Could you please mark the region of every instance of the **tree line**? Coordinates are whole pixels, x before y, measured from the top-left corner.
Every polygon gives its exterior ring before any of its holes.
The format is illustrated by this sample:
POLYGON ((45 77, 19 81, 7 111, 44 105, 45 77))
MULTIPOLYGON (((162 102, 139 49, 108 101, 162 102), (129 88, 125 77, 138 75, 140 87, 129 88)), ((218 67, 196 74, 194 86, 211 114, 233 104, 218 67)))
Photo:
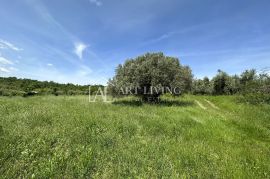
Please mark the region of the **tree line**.
MULTIPOLYGON (((268 72, 258 72, 254 69, 246 70, 239 75, 230 75, 222 70, 218 70, 216 75, 212 78, 205 77, 202 79, 198 79, 194 78, 191 68, 181 64, 178 58, 165 56, 163 53, 147 53, 135 58, 126 60, 124 64, 120 64, 116 69, 115 76, 109 80, 107 87, 110 94, 114 96, 121 96, 122 87, 130 87, 129 92, 138 96, 145 100, 150 98, 153 99, 158 98, 161 94, 161 92, 155 89, 162 87, 171 88, 176 88, 181 90, 181 94, 187 93, 197 95, 238 95, 241 100, 246 102, 255 103, 265 102, 270 103, 270 77, 268 72), (155 91, 153 93, 149 93, 150 90, 151 92, 154 86, 155 91)), ((60 84, 52 81, 41 81, 26 79, 19 79, 15 77, 7 77, 9 78, 0 77, 0 96, 19 96, 42 95, 84 95, 89 94, 89 85, 60 84)), ((104 86, 101 85, 92 85, 90 93, 96 93, 100 86, 103 90, 104 86)))
POLYGON ((225 72, 221 70, 218 70, 218 73, 210 80, 207 76, 202 79, 195 79, 193 80, 191 92, 194 94, 220 95, 226 95, 241 94, 259 92, 265 93, 269 93, 270 88, 270 77, 268 73, 259 73, 254 69, 250 69, 252 70, 246 70, 239 75, 230 75, 225 72))
MULTIPOLYGON (((52 81, 42 81, 27 79, 20 79, 15 77, 11 77, 3 78, 5 77, 0 77, 0 96, 21 96, 42 95, 57 95, 55 96, 62 95, 88 95, 89 93, 89 85, 75 85, 70 83, 64 84, 57 83, 52 81)), ((90 92, 91 93, 93 93, 98 90, 99 87, 104 88, 104 86, 100 85, 91 85, 90 92)))
POLYGON ((230 75, 225 72, 219 69, 218 72, 212 79, 205 77, 202 79, 194 79, 192 83, 191 94, 212 95, 237 95, 239 101, 256 104, 261 103, 266 103, 270 104, 270 77, 268 72, 258 72, 254 69, 249 69, 251 70, 246 70, 239 75, 230 75))
POLYGON ((146 53, 146 54, 127 60, 122 64, 117 67, 115 75, 108 83, 109 90, 112 95, 117 96, 130 95, 122 92, 124 87, 129 87, 128 91, 132 94, 140 97, 145 101, 149 101, 149 99, 156 101, 163 92, 156 89, 162 89, 164 87, 181 89, 182 94, 187 93, 198 95, 233 95, 237 94, 242 101, 255 103, 264 102, 270 103, 270 75, 266 72, 259 73, 254 69, 247 70, 239 75, 231 75, 219 69, 217 73, 211 80, 207 77, 200 79, 194 78, 190 67, 181 64, 178 58, 166 56, 162 53, 146 53))

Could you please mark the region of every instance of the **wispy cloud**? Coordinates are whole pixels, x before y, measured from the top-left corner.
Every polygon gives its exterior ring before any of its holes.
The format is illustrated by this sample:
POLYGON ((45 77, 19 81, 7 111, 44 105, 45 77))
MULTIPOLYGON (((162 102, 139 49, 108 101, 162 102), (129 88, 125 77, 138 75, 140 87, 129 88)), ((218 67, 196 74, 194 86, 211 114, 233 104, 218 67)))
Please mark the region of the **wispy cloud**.
POLYGON ((9 73, 11 71, 9 70, 8 69, 4 67, 0 67, 0 71, 5 73, 9 73))
POLYGON ((20 51, 24 49, 20 48, 19 48, 15 46, 15 45, 10 42, 0 39, 0 49, 10 49, 16 51, 20 51))
POLYGON ((150 44, 155 43, 161 41, 165 39, 167 39, 176 34, 178 34, 182 32, 180 31, 178 32, 169 32, 162 35, 156 38, 150 40, 144 43, 145 44, 150 44))
MULTIPOLYGON (((54 17, 42 2, 33 0, 31 0, 29 4, 29 6, 34 8, 35 12, 45 21, 51 25, 58 28, 66 38, 67 39, 74 45, 73 53, 75 53, 78 57, 80 60, 81 58, 82 60, 84 51, 87 49, 88 45, 87 45, 84 43, 78 38, 73 34, 68 31, 59 21, 54 18, 54 17)), ((67 57, 68 57, 69 61, 70 62, 77 66, 81 64, 81 62, 79 62, 64 51, 54 46, 50 46, 52 47, 47 47, 45 48, 50 48, 58 54, 62 54, 67 57)), ((102 5, 102 3, 100 1, 96 0, 97 1, 89 0, 90 2, 93 1, 92 3, 96 3, 98 5, 102 5)), ((95 53, 91 51, 88 52, 92 54, 90 55, 95 55, 95 53)), ((66 60, 68 59, 66 58, 65 58, 66 60)))
POLYGON ((13 62, 3 57, 0 57, 0 63, 4 65, 12 65, 13 63, 13 62))
MULTIPOLYGON (((46 64, 42 63, 38 69, 28 66, 32 72, 27 75, 31 76, 41 80, 45 80, 47 79, 65 83, 70 82, 83 84, 86 82, 91 82, 92 77, 88 76, 92 73, 92 69, 83 61, 76 58, 83 59, 85 51, 89 46, 81 41, 78 37, 69 31, 66 27, 62 25, 61 21, 55 18, 53 14, 51 14, 49 10, 41 1, 29 0, 28 4, 42 20, 59 32, 61 32, 61 36, 64 36, 67 42, 72 44, 73 46, 72 50, 67 51, 57 46, 53 46, 49 44, 43 44, 41 49, 38 45, 37 47, 39 51, 45 52, 47 57, 49 57, 51 61, 58 56, 66 62, 68 62, 67 65, 68 67, 72 63, 72 75, 57 68, 54 68, 54 64, 52 64, 48 60, 46 64), (49 71, 49 74, 46 72, 49 71), (75 54, 76 56, 72 55, 75 54)), ((88 54, 94 59, 98 58, 96 54, 93 51, 87 50, 88 54)), ((103 4, 99 1, 93 1, 97 6, 101 6, 103 4)), ((20 73, 26 75, 29 73, 25 71, 20 73)), ((51 38, 50 34, 44 33, 49 38, 51 38)), ((37 42, 31 42, 36 43, 37 42)))
POLYGON ((78 42, 74 44, 75 47, 74 52, 81 60, 83 57, 83 53, 86 49, 88 46, 85 44, 81 42, 78 42))
MULTIPOLYGON (((148 40, 142 43, 143 46, 146 45, 154 44, 164 40, 166 40, 178 35, 183 35, 188 34, 199 29, 203 28, 212 24, 216 23, 218 21, 208 21, 210 22, 198 24, 182 28, 182 29, 166 32, 162 34, 161 35, 154 38, 148 40)), ((212 33, 211 35, 213 35, 212 33)))
MULTIPOLYGON (((62 34, 66 36, 68 38, 72 40, 76 39, 76 37, 67 30, 61 23, 57 21, 54 17, 49 11, 45 5, 40 1, 36 0, 29 0, 25 2, 37 13, 37 15, 40 17, 46 22, 56 27, 60 30, 61 30, 62 34)), ((43 31, 40 33, 44 33, 43 31)), ((48 35, 50 34, 45 34, 48 35)))
POLYGON ((103 4, 101 1, 97 0, 89 0, 89 2, 96 5, 97 6, 102 6, 103 4))
POLYGON ((7 73, 9 73, 13 72, 18 71, 18 69, 12 66, 15 64, 10 60, 9 60, 2 56, 0 56, 0 72, 7 73))
POLYGON ((0 65, 0 72, 8 73, 18 71, 18 69, 13 67, 1 67, 0 65))

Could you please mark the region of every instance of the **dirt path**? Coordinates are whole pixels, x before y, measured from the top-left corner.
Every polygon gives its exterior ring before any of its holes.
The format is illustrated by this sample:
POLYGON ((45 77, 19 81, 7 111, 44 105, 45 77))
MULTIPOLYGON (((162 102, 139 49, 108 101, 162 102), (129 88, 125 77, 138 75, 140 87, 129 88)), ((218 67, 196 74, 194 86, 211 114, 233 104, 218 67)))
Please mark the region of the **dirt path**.
POLYGON ((206 107, 202 105, 199 101, 195 100, 195 101, 198 105, 199 107, 205 110, 208 109, 206 107))
POLYGON ((216 105, 209 101, 205 99, 206 102, 212 107, 216 109, 219 109, 216 105))

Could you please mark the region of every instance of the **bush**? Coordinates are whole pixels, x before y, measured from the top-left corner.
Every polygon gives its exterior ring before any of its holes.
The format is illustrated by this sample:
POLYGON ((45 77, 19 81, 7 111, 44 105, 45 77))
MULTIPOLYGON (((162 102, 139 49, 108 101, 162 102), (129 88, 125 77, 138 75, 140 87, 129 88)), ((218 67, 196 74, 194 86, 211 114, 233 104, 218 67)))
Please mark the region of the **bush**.
POLYGON ((5 89, 0 89, 0 96, 22 96, 26 93, 23 91, 15 90, 5 89))
POLYGON ((270 104, 270 94, 258 93, 247 93, 249 94, 244 94, 240 96, 239 95, 237 99, 239 102, 243 102, 249 104, 255 104, 253 105, 260 104, 270 104))

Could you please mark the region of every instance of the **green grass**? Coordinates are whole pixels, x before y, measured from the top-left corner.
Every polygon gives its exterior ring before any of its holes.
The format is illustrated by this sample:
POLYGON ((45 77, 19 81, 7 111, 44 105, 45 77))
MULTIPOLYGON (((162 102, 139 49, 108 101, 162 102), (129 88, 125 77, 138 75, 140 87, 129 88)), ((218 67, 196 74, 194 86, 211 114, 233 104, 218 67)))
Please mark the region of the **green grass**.
POLYGON ((20 177, 31 178, 82 178, 86 177, 97 178, 225 178, 270 178, 270 105, 264 105, 257 106, 242 104, 237 104, 232 96, 209 97, 205 96, 186 96, 182 98, 177 98, 178 102, 166 103, 159 105, 153 105, 128 102, 104 103, 89 103, 87 97, 81 96, 76 97, 49 96, 25 98, 16 97, 10 98, 0 98, 0 178, 16 178, 20 177), (216 105, 219 109, 213 107, 204 100, 206 99, 216 105), (199 101, 207 110, 202 109, 195 100, 199 101))

